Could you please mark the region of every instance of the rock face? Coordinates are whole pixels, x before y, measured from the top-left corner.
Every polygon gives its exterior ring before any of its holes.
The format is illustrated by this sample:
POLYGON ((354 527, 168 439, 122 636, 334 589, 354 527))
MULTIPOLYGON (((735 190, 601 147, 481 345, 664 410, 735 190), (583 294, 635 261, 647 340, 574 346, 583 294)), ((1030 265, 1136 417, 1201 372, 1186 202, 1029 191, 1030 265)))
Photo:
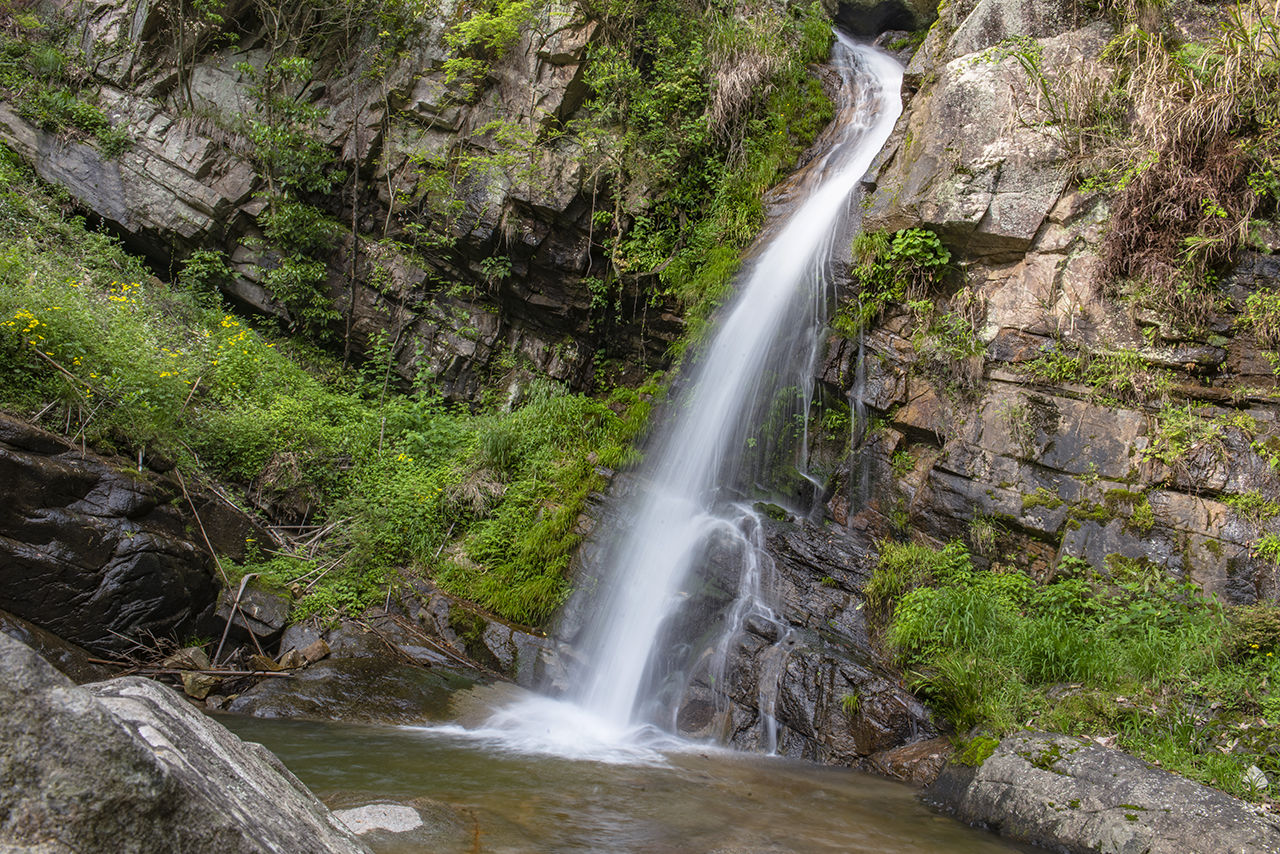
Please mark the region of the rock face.
POLYGON ((103 680, 111 674, 105 667, 92 663, 88 651, 64 640, 15 615, 0 610, 0 632, 32 649, 59 671, 78 684, 103 680))
MULTIPOLYGON (((450 1, 423 19, 393 61, 377 74, 326 55, 315 64, 315 78, 295 81, 289 94, 319 111, 316 133, 339 169, 356 179, 313 199, 347 232, 330 256, 323 289, 346 318, 341 333, 359 351, 376 339, 390 345, 394 365, 407 382, 428 371, 450 397, 464 399, 523 365, 579 388, 591 384, 596 353, 642 367, 657 360, 682 327, 667 305, 648 306, 633 284, 617 297, 617 311, 602 311, 591 289, 609 262, 598 245, 592 249, 594 181, 578 150, 566 144, 523 165, 504 158, 497 137, 530 138, 573 114, 587 96, 581 69, 595 26, 569 6, 543 6, 505 57, 493 65, 477 97, 446 81, 444 31, 460 12, 450 1), (458 172, 465 161, 474 174, 458 172)), ((270 58, 251 4, 229 4, 226 29, 244 34, 236 46, 204 52, 193 61, 184 87, 175 86, 177 71, 167 60, 171 31, 158 7, 107 1, 90 6, 52 2, 83 34, 83 46, 94 72, 89 90, 133 144, 116 157, 43 131, 0 104, 0 140, 13 149, 165 270, 199 248, 224 250, 234 274, 226 293, 244 306, 294 322, 290 309, 264 286, 265 273, 280 263, 279 253, 263 242, 261 194, 268 186, 255 167, 241 122, 257 110, 242 62, 260 70, 270 58)), ((354 49, 363 57, 381 48, 363 42, 354 49)))
POLYGON ((1022 732, 1006 738, 978 769, 950 765, 925 793, 925 799, 970 823, 984 825, 1012 839, 1074 854, 1097 852, 1161 854, 1260 854, 1280 850, 1280 819, 1221 793, 1151 766, 1124 753, 1065 736, 1022 732))
POLYGON ((292 679, 266 679, 234 699, 226 707, 227 711, 267 718, 297 718, 397 725, 411 725, 446 720, 451 693, 475 685, 475 675, 390 661, 385 657, 343 657, 323 661, 295 673, 292 679))
MULTIPOLYGON (((146 642, 149 635, 182 639, 196 633, 213 634, 212 611, 218 588, 214 566, 199 532, 188 527, 189 508, 177 483, 152 472, 140 472, 121 461, 83 452, 56 436, 0 413, 0 480, 8 497, 0 511, 0 606, 69 640, 98 652, 129 649, 133 639, 146 642)), ((243 551, 245 537, 254 529, 243 516, 219 503, 194 496, 214 546, 232 555, 243 551)))
POLYGON ((0 634, 0 780, 0 848, 52 852, 149 852, 168 851, 258 854, 355 854, 369 851, 262 746, 242 742, 164 686, 140 678, 127 678, 78 688, 24 645, 0 634))
MULTIPOLYGON (((1106 195, 1067 187, 1063 167, 1071 139, 1055 116, 1055 99, 1072 86, 1107 80, 1108 70, 1096 60, 1108 38, 1109 26, 1058 0, 971 0, 947 5, 907 69, 907 110, 867 181, 865 229, 931 228, 950 250, 956 270, 945 294, 930 295, 940 311, 972 328, 977 355, 959 361, 930 351, 931 333, 907 311, 892 309, 864 335, 860 368, 858 342, 832 337, 818 380, 830 400, 856 395, 883 427, 833 481, 827 514, 873 538, 905 529, 938 543, 963 538, 982 564, 993 560, 1044 577, 1065 556, 1081 557, 1102 571, 1117 560, 1157 566, 1235 604, 1277 598, 1276 566, 1255 556, 1251 545, 1278 525, 1231 509, 1233 495, 1280 499, 1280 477, 1270 463, 1279 434, 1273 396, 1278 383, 1258 339, 1234 323, 1228 308, 1197 338, 1108 294, 1098 253, 1110 217, 1106 195), (1178 456, 1157 454, 1171 412, 1193 412, 1207 433, 1178 456), (1095 373, 1054 375, 1044 361, 1091 353, 1095 373)), ((1249 295, 1274 283, 1275 257, 1250 251, 1222 284, 1222 307, 1241 307, 1249 295)))
MULTIPOLYGON (((693 738, 713 739, 736 747, 829 763, 874 768, 871 758, 880 752, 937 735, 929 712, 903 685, 900 676, 880 660, 868 634, 861 591, 870 575, 871 563, 861 538, 840 526, 774 519, 760 515, 765 553, 762 587, 778 619, 755 615, 736 623, 733 606, 739 586, 743 541, 731 538, 711 543, 684 595, 684 603, 668 620, 663 631, 688 642, 670 645, 665 659, 650 664, 648 696, 657 698, 652 714, 658 723, 693 738)), ((602 542, 590 542, 579 552, 574 571, 577 592, 563 611, 553 634, 564 644, 559 653, 567 668, 591 651, 575 649, 605 572, 602 542)), ((600 511, 603 532, 623 524, 629 480, 623 477, 613 501, 600 511)))

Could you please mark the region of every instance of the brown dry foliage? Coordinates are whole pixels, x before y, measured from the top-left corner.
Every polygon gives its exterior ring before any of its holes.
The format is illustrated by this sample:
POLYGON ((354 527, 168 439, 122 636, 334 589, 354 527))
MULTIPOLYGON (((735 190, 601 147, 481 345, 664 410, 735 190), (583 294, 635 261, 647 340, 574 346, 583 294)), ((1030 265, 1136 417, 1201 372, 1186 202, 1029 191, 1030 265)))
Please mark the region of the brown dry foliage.
POLYGON ((1280 55, 1274 13, 1256 1, 1237 8, 1217 42, 1195 62, 1173 53, 1161 39, 1133 26, 1110 47, 1111 57, 1128 70, 1122 82, 1122 96, 1129 106, 1127 135, 1113 159, 1134 164, 1122 180, 1112 206, 1111 224, 1100 251, 1106 272, 1114 279, 1136 282, 1147 305, 1181 325, 1202 326, 1214 309, 1212 294, 1204 281, 1213 268, 1229 260, 1244 239, 1259 201, 1247 179, 1257 160, 1242 144, 1242 138, 1257 134, 1259 120, 1274 107, 1280 80, 1276 60, 1280 55))
POLYGON ((505 493, 505 487, 500 481, 496 472, 489 468, 483 467, 473 471, 461 481, 449 487, 447 497, 450 503, 456 506, 466 506, 473 513, 479 516, 487 515, 488 509, 505 493))
POLYGON ((709 59, 712 83, 710 100, 706 112, 709 129, 723 140, 731 142, 740 135, 733 132, 750 113, 752 105, 768 94, 771 80, 787 61, 785 47, 777 44, 778 36, 784 29, 784 23, 773 9, 755 9, 750 18, 739 17, 734 19, 732 28, 718 34, 712 41, 709 59))

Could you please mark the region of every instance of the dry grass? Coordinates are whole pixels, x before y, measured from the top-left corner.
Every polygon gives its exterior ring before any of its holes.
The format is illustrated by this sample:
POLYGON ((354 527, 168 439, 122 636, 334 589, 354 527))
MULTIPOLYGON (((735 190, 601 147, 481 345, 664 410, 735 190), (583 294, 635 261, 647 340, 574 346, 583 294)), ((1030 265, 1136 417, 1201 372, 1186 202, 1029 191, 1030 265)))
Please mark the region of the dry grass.
POLYGON ((710 41, 711 97, 706 112, 708 124, 712 132, 727 143, 741 135, 734 132, 751 112, 751 107, 769 93, 772 78, 787 62, 787 47, 780 36, 785 30, 785 23, 774 8, 765 7, 754 10, 750 18, 734 17, 716 29, 710 41))
POLYGON ((1233 9, 1219 36, 1209 45, 1177 46, 1132 24, 1109 46, 1107 57, 1121 70, 1111 96, 1128 107, 1124 134, 1108 146, 1093 146, 1094 156, 1115 164, 1109 175, 1114 196, 1111 226, 1100 250, 1106 271, 1114 280, 1126 281, 1146 306, 1171 318, 1177 325, 1201 328, 1215 309, 1210 281, 1214 270, 1229 260, 1247 236, 1250 221, 1264 205, 1275 205, 1258 186, 1256 175, 1277 158, 1277 132, 1274 127, 1280 93, 1280 6, 1253 1, 1233 9))

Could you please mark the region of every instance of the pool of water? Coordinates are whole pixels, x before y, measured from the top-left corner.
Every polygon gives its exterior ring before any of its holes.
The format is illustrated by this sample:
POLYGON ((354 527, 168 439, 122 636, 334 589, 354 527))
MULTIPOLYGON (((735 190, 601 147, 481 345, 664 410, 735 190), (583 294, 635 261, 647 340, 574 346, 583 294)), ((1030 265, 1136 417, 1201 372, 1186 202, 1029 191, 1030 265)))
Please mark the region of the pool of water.
POLYGON ((363 838, 379 854, 419 852, 513 854, 599 852, 614 854, 816 854, 820 852, 978 854, 1027 850, 933 812, 919 803, 912 788, 867 774, 767 757, 696 748, 655 753, 653 759, 631 763, 562 758, 512 750, 454 727, 414 729, 220 716, 220 720, 243 738, 264 744, 333 809, 377 803, 412 805, 424 819, 424 825, 404 834, 377 830, 363 838))

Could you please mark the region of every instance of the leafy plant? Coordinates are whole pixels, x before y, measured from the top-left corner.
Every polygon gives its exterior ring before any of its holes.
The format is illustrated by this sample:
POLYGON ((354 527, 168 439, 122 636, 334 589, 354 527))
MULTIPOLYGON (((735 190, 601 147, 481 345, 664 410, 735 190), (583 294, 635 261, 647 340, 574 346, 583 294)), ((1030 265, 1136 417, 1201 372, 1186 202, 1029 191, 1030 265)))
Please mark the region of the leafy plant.
MULTIPOLYGON (((883 232, 864 232, 855 237, 853 246, 859 289, 857 297, 839 308, 832 325, 841 334, 854 339, 878 317, 888 305, 921 298, 942 284, 950 270, 951 255, 935 232, 920 228, 909 228, 890 235, 883 232)), ((943 348, 958 349, 968 355, 971 348, 972 332, 961 336, 953 315, 951 321, 940 321, 938 332, 943 348)))

